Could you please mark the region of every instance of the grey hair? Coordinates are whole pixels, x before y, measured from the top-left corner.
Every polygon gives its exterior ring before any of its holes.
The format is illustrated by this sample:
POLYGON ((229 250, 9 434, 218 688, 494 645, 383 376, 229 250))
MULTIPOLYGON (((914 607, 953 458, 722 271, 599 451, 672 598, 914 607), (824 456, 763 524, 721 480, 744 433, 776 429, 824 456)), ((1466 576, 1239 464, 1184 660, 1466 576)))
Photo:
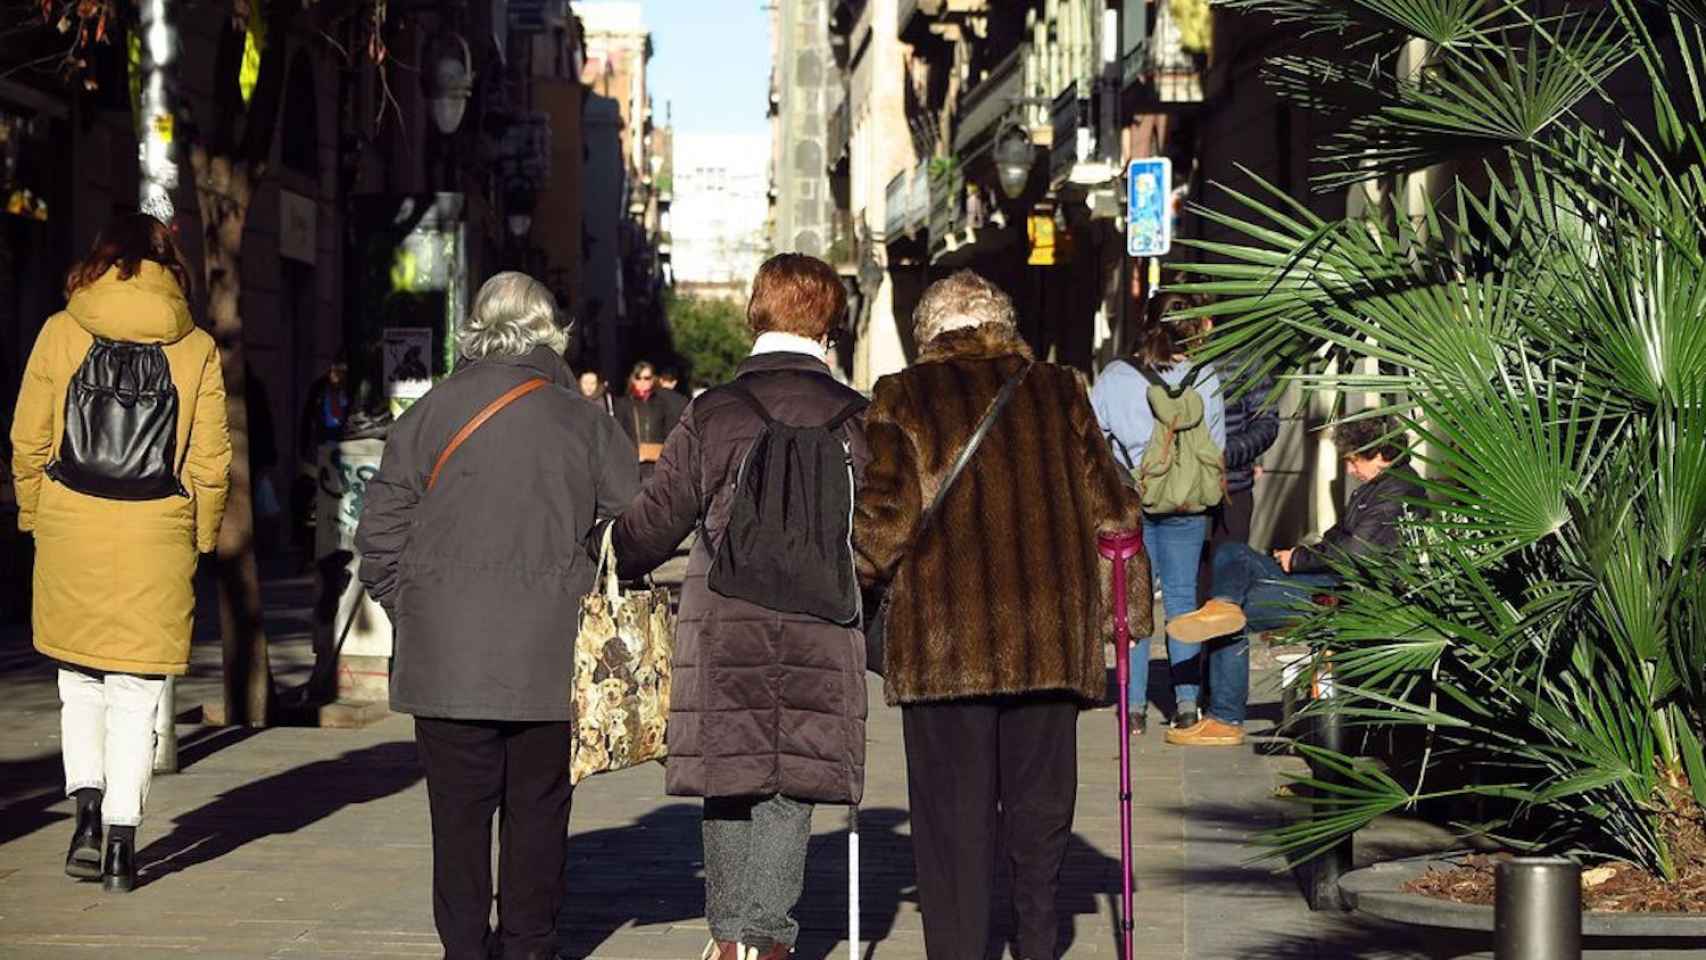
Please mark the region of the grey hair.
POLYGON ((467 320, 457 331, 457 345, 462 357, 472 360, 493 356, 522 356, 541 344, 560 354, 566 350, 570 325, 560 323, 554 295, 542 283, 522 273, 507 271, 496 274, 484 283, 476 295, 467 320))
POLYGON ((916 342, 924 344, 951 330, 987 325, 997 325, 1015 329, 1017 325, 1014 305, 1010 297, 988 280, 968 269, 963 269, 927 287, 914 312, 914 327, 916 342))

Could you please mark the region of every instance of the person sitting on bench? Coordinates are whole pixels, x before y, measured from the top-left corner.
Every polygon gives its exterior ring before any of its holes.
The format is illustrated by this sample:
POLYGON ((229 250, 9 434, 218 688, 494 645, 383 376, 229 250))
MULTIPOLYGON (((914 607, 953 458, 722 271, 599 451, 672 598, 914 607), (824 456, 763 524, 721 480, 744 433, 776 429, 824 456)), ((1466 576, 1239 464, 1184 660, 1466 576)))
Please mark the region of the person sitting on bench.
POLYGON ((1339 584, 1332 563, 1374 554, 1398 544, 1399 522, 1408 503, 1425 497, 1415 474, 1401 464, 1409 442, 1400 421, 1393 417, 1376 417, 1340 424, 1333 438, 1352 475, 1362 483, 1351 497, 1344 514, 1316 546, 1300 546, 1264 555, 1241 542, 1219 543, 1212 557, 1212 598, 1197 610, 1168 622, 1166 632, 1177 641, 1207 644, 1208 709, 1197 725, 1167 732, 1167 742, 1187 746, 1228 746, 1242 743, 1249 683, 1248 632, 1278 629, 1296 621, 1298 602, 1339 584))

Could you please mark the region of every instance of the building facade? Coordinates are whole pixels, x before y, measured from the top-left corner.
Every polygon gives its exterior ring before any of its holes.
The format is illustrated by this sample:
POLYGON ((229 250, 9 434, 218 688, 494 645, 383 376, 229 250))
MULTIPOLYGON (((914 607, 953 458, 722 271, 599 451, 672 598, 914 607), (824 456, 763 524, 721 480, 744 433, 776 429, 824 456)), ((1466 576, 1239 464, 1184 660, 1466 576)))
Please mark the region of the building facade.
POLYGON ((629 362, 667 339, 661 296, 670 268, 667 245, 660 243, 671 195, 658 187, 668 183, 668 129, 655 125, 646 73, 653 47, 640 2, 577 2, 572 7, 584 30, 586 53, 581 79, 587 89, 585 111, 588 158, 582 188, 586 214, 584 300, 580 315, 583 331, 579 353, 581 366, 598 368, 607 378, 619 378, 629 362))
MULTIPOLYGON (((307 405, 316 381, 338 358, 350 357, 363 377, 367 348, 393 326, 420 327, 437 374, 454 365, 454 332, 473 288, 496 269, 531 268, 570 302, 580 285, 581 39, 565 0, 474 5, 448 2, 393 6, 381 32, 391 62, 435 65, 446 60, 478 79, 459 96, 433 86, 433 80, 342 54, 368 48, 370 21, 352 5, 267 5, 268 29, 234 41, 261 49, 264 71, 283 71, 276 101, 249 90, 241 104, 247 123, 267 126, 265 175, 255 182, 240 240, 240 296, 250 462, 257 491, 263 483, 277 495, 256 497, 261 532, 287 530, 305 508, 284 495, 314 451, 307 405), (553 216, 537 215, 542 197, 553 216)), ((137 208, 137 123, 129 92, 126 26, 118 22, 110 42, 92 48, 87 86, 62 76, 52 59, 0 81, 0 190, 10 202, 0 213, 0 438, 7 434, 23 365, 42 322, 61 305, 64 272, 113 213, 137 208)), ((221 109, 218 51, 234 42, 225 16, 183 16, 176 24, 172 83, 179 183, 172 192, 176 230, 196 276, 191 308, 199 323, 208 323, 202 224, 188 148, 214 132, 221 109)), ((0 61, 23 64, 65 45, 54 27, 20 16, 0 34, 0 61)), ((0 513, 9 502, 9 449, 0 452, 0 513)))
MULTIPOLYGON (((1132 348, 1146 298, 1166 280, 1159 262, 1126 257, 1123 171, 1132 159, 1166 156, 1174 169, 1173 235, 1218 240, 1213 223, 1188 213, 1190 201, 1215 203, 1215 184, 1249 183, 1241 168, 1253 170, 1329 217, 1344 213, 1345 196, 1309 193, 1304 167, 1309 144, 1325 132, 1274 98, 1257 73, 1281 37, 1267 23, 1212 9, 1202 0, 838 0, 831 9, 831 40, 847 101, 845 124, 832 124, 826 165, 831 177, 845 177, 848 189, 831 193, 853 229, 855 286, 851 381, 863 389, 915 356, 909 317, 923 286, 957 268, 970 267, 1002 286, 1015 300, 1024 334, 1038 356, 1078 367, 1091 376, 1132 348)), ((1326 413, 1292 394, 1282 403, 1286 426, 1262 483, 1257 539, 1287 539, 1332 522, 1341 469, 1317 429, 1326 413)), ((1170 260, 1195 256, 1176 246, 1170 260)))
POLYGON ((669 225, 674 287, 681 294, 743 300, 768 249, 766 234, 770 164, 770 142, 766 135, 679 134, 674 141, 673 194, 669 225))
POLYGON ((774 250, 845 260, 851 253, 850 248, 834 252, 836 204, 831 193, 826 153, 830 118, 840 105, 843 90, 830 48, 828 23, 830 0, 775 0, 771 7, 773 55, 770 102, 772 126, 772 211, 771 242, 774 250))

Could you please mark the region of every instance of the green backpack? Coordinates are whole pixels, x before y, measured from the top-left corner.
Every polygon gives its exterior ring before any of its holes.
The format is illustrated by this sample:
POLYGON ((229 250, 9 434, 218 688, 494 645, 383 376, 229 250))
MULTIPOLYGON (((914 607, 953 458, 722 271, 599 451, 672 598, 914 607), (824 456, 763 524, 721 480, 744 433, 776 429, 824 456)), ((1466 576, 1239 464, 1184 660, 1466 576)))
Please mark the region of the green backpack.
POLYGON ((1177 387, 1169 386, 1156 371, 1146 366, 1133 364, 1149 383, 1146 395, 1154 420, 1154 430, 1133 472, 1146 514, 1158 515, 1202 513, 1220 504, 1225 496, 1225 472, 1223 451, 1215 445, 1205 421, 1205 399, 1194 388, 1202 367, 1193 367, 1177 387))

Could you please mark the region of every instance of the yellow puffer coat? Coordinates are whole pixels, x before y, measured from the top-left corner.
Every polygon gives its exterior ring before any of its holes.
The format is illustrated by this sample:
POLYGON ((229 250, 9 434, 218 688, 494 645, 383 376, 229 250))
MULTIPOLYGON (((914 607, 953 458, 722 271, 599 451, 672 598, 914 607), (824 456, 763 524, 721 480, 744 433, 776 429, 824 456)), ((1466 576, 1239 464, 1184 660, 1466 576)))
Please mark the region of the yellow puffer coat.
POLYGON ((194 603, 192 581, 198 553, 214 549, 226 498, 231 451, 220 359, 213 337, 193 325, 183 293, 170 273, 146 260, 135 277, 120 281, 117 268, 72 295, 66 310, 51 317, 40 332, 23 378, 11 435, 20 529, 34 532, 36 548, 32 626, 35 648, 55 660, 102 670, 149 675, 178 675, 186 671, 194 603), (63 437, 67 386, 97 336, 111 340, 162 344, 180 399, 177 430, 178 475, 190 496, 146 501, 117 501, 86 496, 62 486, 44 474, 63 437))

